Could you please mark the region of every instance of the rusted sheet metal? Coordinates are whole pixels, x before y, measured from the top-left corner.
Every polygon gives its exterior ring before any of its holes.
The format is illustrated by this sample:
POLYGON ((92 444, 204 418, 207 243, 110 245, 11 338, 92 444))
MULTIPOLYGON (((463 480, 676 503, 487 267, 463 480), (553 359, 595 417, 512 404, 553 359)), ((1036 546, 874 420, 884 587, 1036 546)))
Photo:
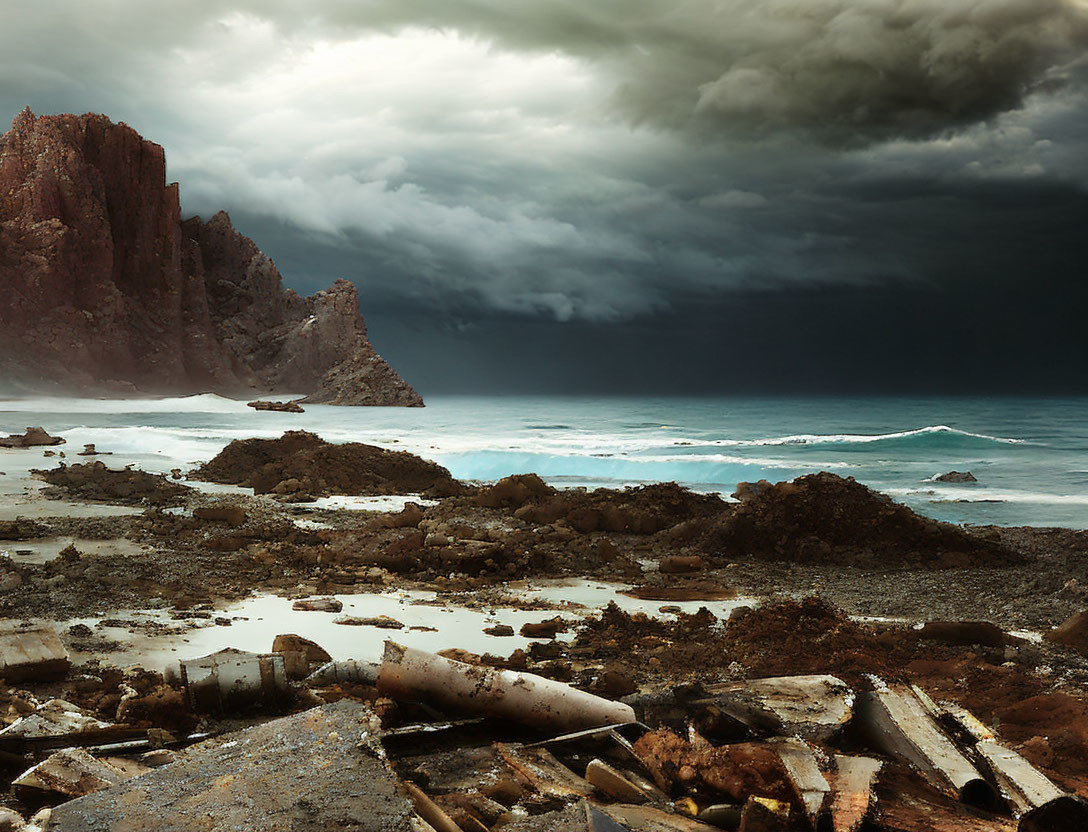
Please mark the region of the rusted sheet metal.
POLYGON ((992 807, 999 801, 996 791, 938 727, 927 706, 909 687, 880 685, 877 690, 859 696, 859 717, 873 744, 882 751, 916 766, 937 787, 972 805, 992 807))
POLYGON ((812 827, 816 828, 823 813, 831 790, 830 786, 820 770, 812 747, 806 742, 798 738, 777 738, 771 741, 771 745, 777 750, 799 800, 812 827))
POLYGON ((447 709, 507 719, 551 731, 572 731, 635 721, 635 714, 630 706, 578 690, 568 685, 531 674, 471 665, 388 641, 376 686, 384 695, 403 700, 423 700, 447 709))
POLYGON ((875 787, 882 764, 879 760, 866 757, 835 755, 836 770, 831 780, 832 790, 830 813, 833 832, 857 832, 870 814, 876 802, 875 787))
POLYGON ((373 732, 379 720, 365 704, 348 699, 221 737, 188 752, 181 760, 97 793, 55 807, 49 832, 132 832, 137 829, 158 832, 237 832, 241 830, 316 830, 351 829, 357 832, 410 832, 413 809, 388 765, 363 738, 373 732))
POLYGON ((839 733, 852 716, 855 697, 853 690, 843 681, 831 675, 807 675, 759 679, 710 685, 705 688, 710 697, 696 704, 712 704, 728 715, 755 730, 784 735, 798 735, 812 741, 827 741, 839 733))
POLYGON ((526 783, 539 793, 563 799, 579 797, 587 797, 593 794, 594 788, 591 784, 558 761, 546 748, 522 746, 498 743, 496 747, 502 757, 526 783))
POLYGON ((83 749, 71 748, 57 752, 16 778, 12 784, 17 793, 54 793, 70 798, 80 797, 129 779, 133 774, 104 760, 97 759, 83 749))
POLYGON ((20 681, 47 681, 62 678, 66 675, 70 666, 69 655, 54 628, 46 626, 22 631, 0 631, 0 676, 9 682, 20 681))
POLYGON ((180 662, 181 678, 186 687, 191 706, 198 711, 227 711, 265 701, 275 702, 286 692, 288 685, 283 656, 279 654, 262 655, 231 649, 227 649, 201 658, 180 662))

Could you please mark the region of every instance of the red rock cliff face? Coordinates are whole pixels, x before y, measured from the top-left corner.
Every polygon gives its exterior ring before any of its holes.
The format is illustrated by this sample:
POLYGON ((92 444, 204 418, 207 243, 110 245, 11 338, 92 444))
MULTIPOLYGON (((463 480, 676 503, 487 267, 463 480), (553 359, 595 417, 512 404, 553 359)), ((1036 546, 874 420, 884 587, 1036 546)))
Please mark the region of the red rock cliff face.
POLYGON ((204 224, 198 217, 181 222, 177 185, 165 183, 164 151, 126 126, 97 115, 36 117, 26 109, 0 139, 0 380, 28 389, 141 391, 167 393, 213 390, 228 393, 251 389, 312 394, 312 400, 343 404, 422 405, 422 400, 369 345, 354 285, 343 280, 307 299, 283 288, 279 271, 253 242, 236 231, 223 211, 204 224))

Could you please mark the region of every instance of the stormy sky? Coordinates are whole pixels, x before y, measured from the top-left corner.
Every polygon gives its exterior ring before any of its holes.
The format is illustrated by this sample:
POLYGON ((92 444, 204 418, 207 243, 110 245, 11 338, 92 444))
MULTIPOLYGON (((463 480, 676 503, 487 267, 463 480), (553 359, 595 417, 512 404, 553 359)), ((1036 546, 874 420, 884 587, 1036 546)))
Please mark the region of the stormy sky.
POLYGON ((310 293, 342 275, 357 283, 374 344, 421 392, 720 393, 1088 393, 1088 0, 194 0, 170 4, 128 0, 0 4, 0 114, 102 111, 163 145, 187 215, 228 210, 237 226, 275 259, 289 286, 310 293))

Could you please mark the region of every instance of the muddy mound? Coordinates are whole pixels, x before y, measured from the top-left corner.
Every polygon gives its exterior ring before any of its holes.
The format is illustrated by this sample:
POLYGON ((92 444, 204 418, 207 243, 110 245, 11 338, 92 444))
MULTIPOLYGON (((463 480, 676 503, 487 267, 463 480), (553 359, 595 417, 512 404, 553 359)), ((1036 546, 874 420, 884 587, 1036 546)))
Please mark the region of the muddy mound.
POLYGON ((1006 565, 1020 561, 1022 557, 998 542, 969 534, 959 527, 926 518, 853 480, 824 472, 776 484, 749 497, 707 534, 702 542, 709 552, 735 557, 747 555, 765 559, 864 565, 920 564, 944 567, 1006 565))
POLYGON ((277 439, 235 440, 213 459, 192 473, 194 479, 252 487, 258 493, 326 495, 331 494, 371 496, 392 494, 421 493, 430 496, 446 496, 462 493, 463 487, 443 467, 404 451, 392 451, 360 443, 332 444, 311 433, 303 431, 289 431, 277 439))
POLYGON ((831 673, 856 683, 858 673, 876 673, 892 677, 912 655, 909 650, 912 641, 889 631, 881 633, 849 618, 840 610, 815 597, 800 601, 786 600, 768 603, 754 609, 738 610, 730 619, 723 638, 727 655, 745 667, 749 675, 755 677, 806 674, 831 673))
POLYGON ((49 470, 36 470, 31 472, 67 496, 93 501, 132 504, 145 502, 154 505, 167 505, 179 502, 192 489, 170 481, 164 476, 131 469, 113 470, 100 461, 90 463, 67 466, 63 463, 57 468, 49 470))
POLYGON ((657 484, 616 490, 610 489, 559 491, 548 486, 535 473, 506 477, 480 492, 476 502, 483 507, 514 509, 515 516, 528 522, 548 525, 560 522, 583 534, 602 532, 630 534, 653 534, 686 521, 716 516, 730 507, 716 495, 698 494, 674 483, 657 484))

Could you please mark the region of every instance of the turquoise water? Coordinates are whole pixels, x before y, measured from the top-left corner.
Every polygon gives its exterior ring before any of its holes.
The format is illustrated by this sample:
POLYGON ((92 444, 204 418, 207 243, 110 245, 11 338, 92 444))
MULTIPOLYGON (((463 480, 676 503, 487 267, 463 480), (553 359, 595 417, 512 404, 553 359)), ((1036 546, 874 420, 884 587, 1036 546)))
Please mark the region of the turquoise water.
POLYGON ((308 407, 305 414, 256 413, 241 403, 210 394, 179 399, 134 401, 77 399, 0 400, 0 429, 15 431, 37 423, 65 436, 72 447, 89 441, 115 453, 114 460, 165 471, 209 458, 233 438, 276 435, 291 428, 309 429, 332 441, 361 441, 409 450, 442 463, 460 478, 486 480, 532 470, 559 486, 599 486, 675 480, 697 489, 730 494, 739 480, 783 480, 823 469, 851 476, 931 516, 960 523, 1088 527, 1088 399, 874 398, 689 398, 431 397, 425 409, 308 407), (953 470, 974 472, 979 484, 955 485, 928 481, 935 475, 953 470))

